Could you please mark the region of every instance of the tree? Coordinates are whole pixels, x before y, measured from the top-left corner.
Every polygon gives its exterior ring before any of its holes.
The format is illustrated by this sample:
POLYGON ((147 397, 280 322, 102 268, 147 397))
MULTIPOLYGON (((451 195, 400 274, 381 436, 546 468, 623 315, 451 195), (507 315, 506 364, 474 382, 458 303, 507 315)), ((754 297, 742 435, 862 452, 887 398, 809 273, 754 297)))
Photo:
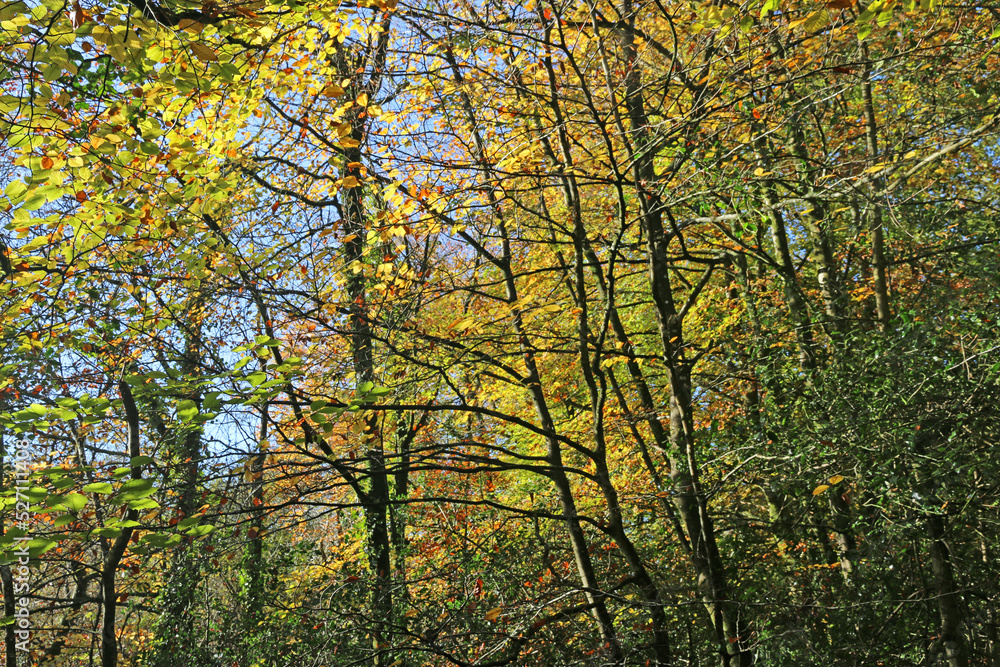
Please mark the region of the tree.
POLYGON ((21 39, 5 49, 4 142, 13 161, 5 186, 11 228, 3 243, 4 428, 40 434, 34 529, 51 600, 54 655, 79 662, 99 635, 103 665, 171 661, 171 635, 210 637, 193 660, 455 665, 490 664, 983 664, 996 654, 996 491, 988 448, 995 438, 995 231, 995 25, 984 7, 926 3, 689 5, 622 3, 281 5, 7 7, 2 12, 21 39), (82 628, 77 618, 100 610, 103 623, 82 628))

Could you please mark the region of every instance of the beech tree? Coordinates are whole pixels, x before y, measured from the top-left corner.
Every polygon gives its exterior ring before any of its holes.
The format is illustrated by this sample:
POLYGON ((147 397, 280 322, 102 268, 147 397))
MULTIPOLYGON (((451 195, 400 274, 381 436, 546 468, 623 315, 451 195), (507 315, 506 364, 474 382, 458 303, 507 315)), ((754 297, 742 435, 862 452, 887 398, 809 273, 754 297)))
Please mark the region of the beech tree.
POLYGON ((34 445, 30 530, 10 528, 15 496, 6 486, 5 562, 19 537, 32 538, 32 660, 74 664, 208 664, 537 665, 996 664, 1000 658, 997 634, 995 412, 997 389, 995 224, 997 27, 988 7, 927 2, 683 4, 656 2, 373 3, 159 5, 9 4, 2 9, 4 229, 1 234, 4 439, 30 432, 34 445))

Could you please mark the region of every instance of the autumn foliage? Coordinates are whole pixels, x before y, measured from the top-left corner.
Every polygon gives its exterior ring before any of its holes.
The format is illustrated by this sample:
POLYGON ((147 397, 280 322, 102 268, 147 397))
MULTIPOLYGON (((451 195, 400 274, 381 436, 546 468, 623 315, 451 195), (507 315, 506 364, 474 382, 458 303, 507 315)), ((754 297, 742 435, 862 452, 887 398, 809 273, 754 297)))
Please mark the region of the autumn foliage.
POLYGON ((1000 665, 997 482, 998 311, 998 21, 995 8, 934 1, 564 2, 233 1, 94 4, 48 0, 0 5, 0 304, 0 423, 4 443, 30 441, 31 489, 16 490, 12 460, 5 458, 1 532, 6 665, 376 665, 693 665, 1000 665), (30 640, 20 647, 14 600, 30 598, 30 640), (30 591, 16 591, 12 573, 29 560, 30 591))

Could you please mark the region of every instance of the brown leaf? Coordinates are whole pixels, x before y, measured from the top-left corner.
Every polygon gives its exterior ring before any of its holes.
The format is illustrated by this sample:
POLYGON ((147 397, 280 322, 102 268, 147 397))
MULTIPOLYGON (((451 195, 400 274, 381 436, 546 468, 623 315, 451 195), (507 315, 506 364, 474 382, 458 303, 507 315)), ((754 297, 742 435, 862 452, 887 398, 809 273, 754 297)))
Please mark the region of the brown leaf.
POLYGON ((201 33, 204 29, 204 24, 191 19, 182 19, 178 24, 178 28, 181 30, 185 30, 196 34, 201 33))
POLYGON ((219 59, 215 51, 206 45, 198 42, 192 42, 190 45, 191 51, 194 56, 200 60, 205 61, 218 61, 219 59))

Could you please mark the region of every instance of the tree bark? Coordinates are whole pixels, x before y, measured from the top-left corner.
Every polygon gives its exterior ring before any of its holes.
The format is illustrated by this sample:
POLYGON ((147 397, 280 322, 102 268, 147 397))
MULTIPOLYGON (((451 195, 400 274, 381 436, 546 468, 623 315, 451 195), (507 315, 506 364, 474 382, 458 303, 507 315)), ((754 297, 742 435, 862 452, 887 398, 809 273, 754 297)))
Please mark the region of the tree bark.
MULTIPOLYGON (((919 485, 921 497, 920 502, 924 505, 926 536, 929 542, 929 553, 934 581, 934 589, 939 621, 939 636, 933 648, 934 652, 941 654, 949 667, 968 667, 967 643, 962 628, 961 603, 955 578, 950 549, 947 540, 948 527, 941 509, 942 504, 937 492, 937 483, 918 467, 915 476, 919 485)), ((925 419, 919 425, 914 441, 914 452, 920 460, 927 460, 928 449, 946 435, 950 427, 946 424, 935 423, 925 419)))
MULTIPOLYGON (((877 173, 872 182, 874 197, 870 204, 869 227, 872 261, 874 272, 873 288, 875 294, 877 317, 881 330, 885 330, 891 318, 891 313, 888 289, 888 266, 886 257, 882 208, 885 187, 884 178, 877 173)), ((866 143, 869 163, 874 166, 879 160, 878 131, 872 89, 872 67, 867 45, 863 43, 861 47, 861 58, 865 64, 862 85, 866 143)))
MULTIPOLYGON (((134 528, 128 527, 122 529, 105 553, 101 575, 101 583, 103 610, 102 619, 101 649, 100 654, 102 667, 117 667, 119 655, 116 631, 117 598, 116 585, 116 576, 118 567, 124 555, 134 528)), ((140 417, 129 386, 122 380, 118 385, 124 406, 128 428, 128 453, 131 460, 140 456, 140 417)), ((129 477, 133 480, 142 480, 142 466, 132 465, 129 477)), ((136 521, 139 515, 136 509, 126 509, 124 518, 129 521, 136 521)))

